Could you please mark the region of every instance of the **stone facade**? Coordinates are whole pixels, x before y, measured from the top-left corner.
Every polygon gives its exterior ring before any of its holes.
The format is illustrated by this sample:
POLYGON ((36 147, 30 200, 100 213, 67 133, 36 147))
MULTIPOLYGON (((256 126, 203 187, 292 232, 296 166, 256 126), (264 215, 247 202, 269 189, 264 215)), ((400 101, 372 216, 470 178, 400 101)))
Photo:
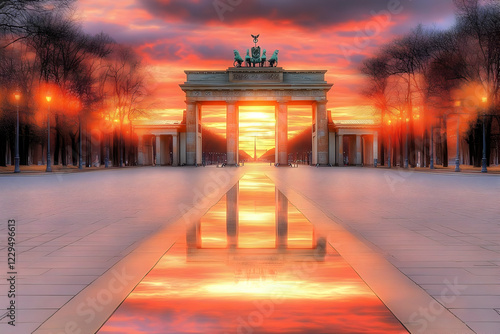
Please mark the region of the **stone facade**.
POLYGON ((261 68, 230 68, 225 71, 186 71, 187 81, 180 85, 186 96, 187 165, 201 165, 201 135, 198 131, 197 123, 201 120, 200 113, 203 105, 212 104, 225 105, 227 109, 227 165, 235 165, 239 163, 238 150, 239 106, 249 104, 274 105, 276 109, 276 165, 288 165, 287 145, 288 139, 288 129, 287 118, 289 105, 311 105, 316 121, 315 127, 312 164, 327 165, 329 161, 328 119, 326 110, 327 94, 333 85, 325 81, 325 71, 287 71, 279 67, 261 68))

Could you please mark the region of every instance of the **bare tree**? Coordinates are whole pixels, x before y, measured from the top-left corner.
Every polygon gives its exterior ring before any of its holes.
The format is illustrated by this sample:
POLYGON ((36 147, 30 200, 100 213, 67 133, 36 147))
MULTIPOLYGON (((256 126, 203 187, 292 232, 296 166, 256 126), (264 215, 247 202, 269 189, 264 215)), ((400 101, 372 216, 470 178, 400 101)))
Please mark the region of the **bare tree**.
POLYGON ((422 75, 429 63, 432 53, 432 48, 429 42, 429 33, 420 25, 410 33, 396 40, 384 48, 390 59, 389 63, 391 74, 398 76, 403 80, 406 93, 404 97, 406 108, 405 118, 408 123, 407 127, 408 145, 407 149, 408 153, 407 157, 409 165, 416 166, 417 156, 414 117, 414 106, 421 103, 424 90, 422 79, 422 75))
POLYGON ((54 109, 56 134, 54 158, 54 164, 59 164, 59 153, 61 153, 63 166, 66 164, 66 142, 68 135, 72 141, 73 152, 72 157, 78 153, 80 162, 82 149, 76 149, 75 145, 76 131, 80 134, 78 141, 82 141, 82 125, 99 96, 96 86, 96 72, 102 59, 110 53, 111 38, 104 34, 93 36, 84 33, 79 25, 70 19, 58 14, 49 13, 30 18, 31 31, 37 32, 27 40, 36 55, 39 66, 39 82, 51 82, 58 86, 60 99, 68 101, 75 97, 79 102, 80 106, 77 111, 75 107, 69 108, 70 103, 66 103, 62 110, 54 109), (73 126, 79 124, 78 130, 73 126))
POLYGON ((15 122, 15 106, 13 105, 19 103, 20 129, 20 163, 24 165, 28 163, 30 143, 40 141, 41 134, 35 119, 36 104, 33 97, 33 92, 35 88, 34 81, 36 69, 36 63, 24 44, 19 44, 14 47, 10 47, 1 49, 0 66, 0 82, 2 83, 1 94, 5 97, 2 108, 3 112, 0 115, 0 122, 3 128, 0 135, 0 165, 6 165, 5 154, 6 141, 8 142, 12 152, 14 148, 15 122), (16 91, 20 93, 21 97, 17 103, 13 102, 13 96, 16 91))
POLYGON ((56 11, 63 12, 70 10, 75 0, 0 0, 0 36, 4 37, 0 48, 4 48, 15 42, 26 38, 33 35, 35 32, 30 29, 31 27, 26 23, 35 16, 56 11))
POLYGON ((389 96, 388 87, 390 74, 388 65, 389 59, 386 54, 383 54, 370 58, 364 61, 362 66, 361 71, 367 78, 367 86, 362 94, 371 99, 375 108, 377 113, 380 115, 381 123, 381 146, 380 163, 383 167, 385 158, 384 155, 385 121, 386 114, 389 113, 389 96))
POLYGON ((461 51, 469 68, 464 79, 477 82, 481 84, 493 112, 498 112, 500 83, 500 3, 497 1, 488 1, 485 5, 481 6, 478 0, 455 0, 459 10, 458 15, 458 23, 456 28, 460 34, 460 40, 462 44, 461 51))
MULTIPOLYGON (((129 123, 131 131, 133 121, 138 118, 145 115, 146 111, 144 107, 145 98, 147 97, 147 90, 145 86, 145 73, 139 57, 130 47, 120 45, 116 45, 112 55, 112 60, 108 69, 107 80, 109 87, 111 105, 114 113, 111 118, 119 121, 118 147, 119 163, 120 167, 124 165, 125 146, 123 139, 123 134, 124 130, 123 125, 126 118, 129 123)), ((129 161, 129 163, 134 163, 134 161, 129 161)), ((129 137, 132 136, 131 132, 129 137)))

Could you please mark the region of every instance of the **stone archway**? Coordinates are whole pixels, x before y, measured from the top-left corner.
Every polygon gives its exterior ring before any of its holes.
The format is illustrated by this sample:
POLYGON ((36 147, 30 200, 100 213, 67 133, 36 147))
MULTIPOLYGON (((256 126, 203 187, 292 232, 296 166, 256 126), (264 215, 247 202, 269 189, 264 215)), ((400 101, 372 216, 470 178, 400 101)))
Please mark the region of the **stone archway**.
POLYGON ((312 136, 313 140, 312 155, 312 164, 329 165, 329 138, 328 117, 326 108, 327 94, 333 85, 326 82, 325 77, 326 70, 313 70, 287 71, 279 67, 243 67, 238 68, 229 68, 225 71, 186 71, 187 81, 179 86, 186 93, 186 165, 202 165, 202 146, 201 113, 204 105, 225 105, 226 111, 227 165, 237 165, 239 161, 238 152, 239 142, 239 107, 247 104, 254 105, 275 106, 276 127, 275 136, 276 147, 275 162, 280 165, 287 165, 288 161, 288 107, 292 105, 309 105, 312 109, 312 136))

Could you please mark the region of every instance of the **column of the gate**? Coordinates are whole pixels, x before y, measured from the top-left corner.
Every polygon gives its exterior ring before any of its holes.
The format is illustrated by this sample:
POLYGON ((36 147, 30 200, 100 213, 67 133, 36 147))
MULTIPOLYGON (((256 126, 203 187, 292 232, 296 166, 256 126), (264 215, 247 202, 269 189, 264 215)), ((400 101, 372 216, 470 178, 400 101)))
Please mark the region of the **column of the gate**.
POLYGON ((227 164, 231 166, 237 165, 239 162, 239 156, 238 152, 239 148, 239 109, 236 102, 229 101, 231 102, 227 102, 226 129, 227 151, 227 164))
POLYGON ((197 161, 197 151, 202 149, 201 148, 197 148, 199 140, 199 132, 201 125, 199 122, 199 105, 195 102, 187 101, 186 116, 186 164, 192 166, 198 163, 202 163, 197 161))
POLYGON ((278 101, 275 108, 276 122, 275 138, 276 143, 275 154, 275 163, 285 167, 288 163, 288 130, 287 117, 288 107, 286 101, 278 101))
POLYGON ((314 108, 316 124, 316 155, 317 153, 316 163, 320 165, 327 165, 329 161, 328 155, 329 153, 329 141, 328 118, 326 105, 327 101, 319 101, 315 103, 314 108))

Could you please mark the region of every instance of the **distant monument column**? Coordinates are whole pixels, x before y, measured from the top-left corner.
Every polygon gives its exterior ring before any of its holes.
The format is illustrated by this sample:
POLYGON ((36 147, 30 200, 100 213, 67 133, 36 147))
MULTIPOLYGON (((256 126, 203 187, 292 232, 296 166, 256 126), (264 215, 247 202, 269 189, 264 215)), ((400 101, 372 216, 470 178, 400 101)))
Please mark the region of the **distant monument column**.
POLYGON ((232 249, 237 248, 238 242, 238 225, 239 219, 238 202, 239 182, 226 193, 226 225, 227 241, 228 247, 232 249))
POLYGON ((275 159, 275 163, 284 166, 288 165, 288 134, 287 117, 288 107, 286 101, 278 101, 275 111, 276 119, 276 130, 275 136, 276 140, 275 159))
POLYGON ((288 200, 286 196, 280 191, 276 188, 275 193, 276 199, 275 203, 276 207, 276 227, 277 231, 276 245, 278 249, 287 249, 288 233, 288 200))
POLYGON ((377 167, 378 163, 378 132, 375 132, 373 136, 373 153, 374 163, 374 167, 377 167))
POLYGON ((239 148, 239 109, 236 102, 230 101, 227 104, 226 130, 227 150, 227 164, 231 166, 236 166, 239 162, 239 156, 238 152, 239 148))
POLYGON ((319 101, 315 103, 315 116, 317 129, 317 163, 320 165, 327 165, 329 161, 328 155, 329 151, 329 137, 327 107, 326 109, 327 100, 323 101, 319 101))
POLYGON ((188 100, 186 103, 187 104, 186 113, 186 165, 194 166, 197 162, 197 147, 199 127, 199 107, 197 103, 188 100))

